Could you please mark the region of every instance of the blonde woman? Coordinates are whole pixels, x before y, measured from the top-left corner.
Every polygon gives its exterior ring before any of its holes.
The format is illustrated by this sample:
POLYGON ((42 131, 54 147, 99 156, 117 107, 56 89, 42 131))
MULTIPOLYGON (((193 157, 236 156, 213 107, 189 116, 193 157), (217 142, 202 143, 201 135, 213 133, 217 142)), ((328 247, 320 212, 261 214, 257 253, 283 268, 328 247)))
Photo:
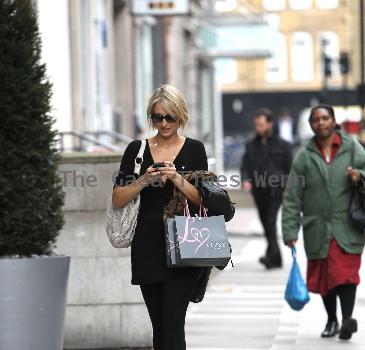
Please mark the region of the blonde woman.
POLYGON ((180 175, 178 171, 201 170, 207 170, 207 159, 204 145, 199 141, 181 135, 178 130, 184 127, 189 117, 188 111, 183 94, 176 88, 170 85, 164 85, 154 91, 149 103, 147 111, 147 117, 150 124, 157 132, 152 138, 148 139, 146 145, 141 166, 141 174, 138 179, 133 178, 135 160, 142 142, 137 140, 130 143, 123 156, 113 192, 112 200, 115 207, 122 207, 140 193, 141 197, 141 205, 136 229, 131 249, 132 277, 132 284, 140 286, 150 317, 153 329, 153 345, 155 350, 182 350, 186 349, 184 328, 186 311, 198 279, 201 269, 192 267, 188 268, 168 269, 165 248, 163 213, 164 208, 172 198, 174 186, 184 193, 190 204, 198 206, 200 202, 200 196, 198 190, 180 175))

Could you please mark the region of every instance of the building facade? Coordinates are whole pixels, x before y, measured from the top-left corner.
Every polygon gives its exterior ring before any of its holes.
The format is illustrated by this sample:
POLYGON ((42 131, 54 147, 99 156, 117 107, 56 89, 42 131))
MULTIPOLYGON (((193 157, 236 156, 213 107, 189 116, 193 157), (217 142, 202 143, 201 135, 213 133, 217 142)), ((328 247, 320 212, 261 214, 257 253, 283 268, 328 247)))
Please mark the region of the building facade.
MULTIPOLYGON (((214 129, 210 119, 213 115, 207 106, 213 105, 213 82, 205 76, 211 74, 212 64, 201 60, 199 54, 199 44, 197 38, 200 18, 209 6, 209 2, 205 0, 190 1, 188 13, 178 16, 135 15, 132 11, 132 0, 59 0, 54 4, 44 0, 36 0, 43 46, 42 57, 47 66, 48 75, 53 85, 53 110, 56 120, 55 126, 61 133, 78 132, 94 136, 99 132, 106 132, 99 137, 108 144, 116 142, 107 132, 116 132, 131 138, 151 135, 146 117, 148 99, 155 88, 164 83, 173 84, 183 91, 186 96, 189 109, 192 118, 185 131, 187 135, 206 140, 210 155, 214 152, 214 140, 207 137, 214 129)), ((97 151, 100 147, 89 142, 81 141, 77 135, 64 136, 65 150, 82 149, 88 151, 97 151)))
MULTIPOLYGON (((359 1, 341 0, 255 0, 251 2, 257 10, 263 13, 271 24, 276 26, 279 34, 276 41, 274 52, 271 57, 258 60, 236 60, 233 78, 230 82, 220 85, 225 94, 223 99, 226 134, 234 134, 239 119, 239 132, 245 132, 252 129, 251 116, 255 109, 265 106, 273 109, 277 115, 283 107, 290 110, 294 118, 298 118, 303 109, 319 102, 325 102, 338 106, 352 106, 358 104, 358 86, 360 82, 360 56, 359 1), (245 106, 245 111, 234 109, 240 103, 245 106)), ((361 111, 355 111, 358 116, 361 111)))

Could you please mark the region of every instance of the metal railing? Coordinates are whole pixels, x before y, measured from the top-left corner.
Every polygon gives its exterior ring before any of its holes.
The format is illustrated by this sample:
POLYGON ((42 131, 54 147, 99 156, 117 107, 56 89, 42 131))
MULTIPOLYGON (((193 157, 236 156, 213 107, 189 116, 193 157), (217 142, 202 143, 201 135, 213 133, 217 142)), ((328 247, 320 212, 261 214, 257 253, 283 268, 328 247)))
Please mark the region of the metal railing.
POLYGON ((97 139, 98 140, 101 135, 106 135, 110 137, 116 141, 120 142, 127 145, 128 144, 132 141, 132 139, 122 134, 118 133, 114 131, 102 130, 98 130, 100 131, 84 131, 85 134, 89 134, 94 135, 97 139))
POLYGON ((113 143, 109 143, 103 140, 100 140, 100 136, 110 136, 116 144, 118 142, 126 145, 133 140, 126 136, 113 131, 82 131, 75 130, 73 131, 65 131, 59 132, 60 136, 60 148, 63 153, 68 151, 75 152, 84 152, 89 150, 86 144, 100 147, 104 150, 109 151, 114 151, 119 152, 123 150, 123 147, 118 146, 113 143), (65 146, 65 137, 70 136, 74 139, 71 141, 72 147, 68 150, 65 146))

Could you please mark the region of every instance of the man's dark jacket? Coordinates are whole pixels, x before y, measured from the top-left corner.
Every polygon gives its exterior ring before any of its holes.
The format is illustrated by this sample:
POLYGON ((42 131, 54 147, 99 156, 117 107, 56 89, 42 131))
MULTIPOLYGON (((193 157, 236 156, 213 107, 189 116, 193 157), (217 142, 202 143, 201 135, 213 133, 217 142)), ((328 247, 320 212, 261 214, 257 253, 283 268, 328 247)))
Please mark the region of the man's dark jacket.
POLYGON ((253 191, 264 190, 268 190, 271 196, 281 196, 285 188, 286 180, 290 170, 292 159, 292 153, 290 144, 277 136, 270 136, 267 140, 265 144, 261 144, 261 137, 257 135, 250 141, 246 145, 246 151, 243 157, 241 168, 241 176, 242 181, 247 180, 251 182, 253 187, 253 191))

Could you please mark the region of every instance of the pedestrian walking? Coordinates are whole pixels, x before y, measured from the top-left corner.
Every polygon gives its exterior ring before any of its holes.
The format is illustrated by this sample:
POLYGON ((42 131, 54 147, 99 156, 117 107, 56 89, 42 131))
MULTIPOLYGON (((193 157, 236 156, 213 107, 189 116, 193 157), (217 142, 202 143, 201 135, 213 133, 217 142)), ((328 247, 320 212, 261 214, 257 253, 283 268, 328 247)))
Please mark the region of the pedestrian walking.
POLYGON ((308 260, 307 269, 307 283, 309 291, 321 295, 328 318, 325 328, 321 334, 322 337, 335 337, 339 332, 339 338, 345 340, 350 339, 353 333, 357 331, 357 321, 352 317, 355 301, 356 289, 359 282, 359 272, 364 242, 364 233, 351 222, 348 214, 353 188, 353 184, 362 181, 365 173, 365 152, 360 144, 338 128, 333 108, 328 105, 318 105, 311 110, 309 121, 311 127, 315 135, 304 148, 300 150, 294 160, 284 197, 282 216, 283 239, 286 244, 291 247, 297 242, 299 227, 303 226, 304 245, 308 260), (339 298, 342 311, 342 325, 339 330, 336 308, 337 295, 339 298), (355 159, 352 165, 352 151, 355 159))
POLYGON ((276 124, 274 124, 274 131, 278 136, 292 145, 296 144, 297 132, 297 125, 296 121, 292 117, 288 108, 284 107, 281 111, 276 124))
POLYGON ((155 350, 186 350, 185 337, 185 317, 189 302, 196 290, 197 281, 201 278, 202 268, 195 267, 172 269, 167 269, 163 216, 164 208, 173 197, 174 189, 180 190, 188 200, 189 204, 200 206, 201 198, 197 188, 185 180, 179 171, 207 170, 207 158, 204 145, 200 141, 180 135, 179 129, 184 127, 189 117, 188 111, 183 94, 176 88, 170 85, 164 85, 154 91, 149 103, 147 113, 149 123, 157 132, 154 136, 146 140, 146 145, 141 164, 141 176, 135 179, 134 173, 135 160, 141 145, 141 140, 135 140, 128 145, 123 156, 112 197, 113 207, 122 207, 140 193, 141 204, 136 228, 131 248, 132 284, 139 285, 150 316, 153 329, 153 346, 155 350))
POLYGON ((259 262, 263 264, 268 269, 282 266, 282 261, 280 249, 277 240, 277 230, 276 226, 277 214, 282 202, 283 193, 285 186, 285 182, 290 169, 292 157, 290 144, 273 134, 273 116, 271 111, 267 109, 261 109, 255 112, 254 117, 256 136, 247 143, 241 166, 241 172, 242 186, 245 191, 251 191, 254 199, 265 234, 267 242, 267 248, 264 256, 260 257, 259 262))

